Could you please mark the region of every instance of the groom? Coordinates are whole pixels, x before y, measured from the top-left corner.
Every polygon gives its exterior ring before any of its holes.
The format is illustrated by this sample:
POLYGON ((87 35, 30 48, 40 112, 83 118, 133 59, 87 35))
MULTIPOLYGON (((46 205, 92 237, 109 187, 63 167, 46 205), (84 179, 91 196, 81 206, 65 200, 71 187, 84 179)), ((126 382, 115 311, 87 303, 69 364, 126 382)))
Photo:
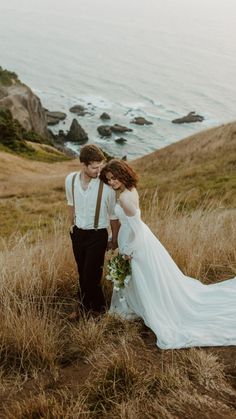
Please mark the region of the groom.
POLYGON ((110 187, 99 180, 99 175, 105 160, 103 152, 95 145, 91 144, 82 147, 80 153, 80 157, 81 168, 79 172, 70 173, 66 178, 65 184, 67 200, 71 225, 70 232, 74 256, 76 261, 79 275, 80 291, 78 288, 78 309, 69 316, 70 321, 79 318, 79 306, 85 310, 85 312, 100 313, 104 312, 105 308, 105 300, 101 286, 101 282, 105 252, 108 247, 114 249, 117 247, 117 236, 119 228, 119 222, 114 212, 116 197, 115 193, 110 187), (112 234, 111 240, 108 245, 108 227, 110 223, 112 234))

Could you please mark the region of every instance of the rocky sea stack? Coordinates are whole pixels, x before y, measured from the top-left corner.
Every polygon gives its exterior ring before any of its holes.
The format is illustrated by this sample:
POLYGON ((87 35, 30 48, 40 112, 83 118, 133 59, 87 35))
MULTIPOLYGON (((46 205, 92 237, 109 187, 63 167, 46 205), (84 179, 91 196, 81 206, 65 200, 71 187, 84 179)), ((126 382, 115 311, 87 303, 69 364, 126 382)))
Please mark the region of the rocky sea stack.
POLYGON ((85 116, 87 114, 92 115, 91 112, 90 112, 82 105, 75 105, 69 109, 71 113, 75 113, 78 116, 85 116))
POLYGON ((134 131, 130 128, 117 124, 113 124, 115 125, 102 125, 97 127, 97 130, 102 137, 108 137, 112 135, 112 133, 121 133, 130 132, 134 131))
POLYGON ((190 112, 185 116, 172 120, 172 123, 179 124, 185 123, 202 122, 204 119, 204 117, 195 113, 193 110, 192 112, 190 112))
POLYGON ((57 124, 61 121, 63 121, 66 117, 67 116, 66 113, 61 112, 57 111, 50 111, 46 109, 45 109, 47 124, 52 126, 57 124))
POLYGON ((108 120, 111 119, 109 114, 105 112, 104 112, 100 115, 100 119, 104 120, 108 120))
POLYGON ((73 120, 71 124, 70 129, 66 137, 66 140, 69 141, 81 144, 83 144, 88 141, 88 136, 84 129, 81 126, 76 119, 73 119, 73 120))
POLYGON ((143 117, 136 117, 130 122, 138 125, 150 125, 154 124, 152 122, 147 120, 143 117))

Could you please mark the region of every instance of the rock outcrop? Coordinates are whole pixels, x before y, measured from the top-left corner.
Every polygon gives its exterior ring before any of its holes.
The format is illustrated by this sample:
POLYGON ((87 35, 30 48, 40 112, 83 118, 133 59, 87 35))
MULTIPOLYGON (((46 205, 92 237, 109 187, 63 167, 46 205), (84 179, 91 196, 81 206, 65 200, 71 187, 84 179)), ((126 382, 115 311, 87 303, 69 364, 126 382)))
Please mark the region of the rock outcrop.
POLYGON ((77 116, 85 116, 86 114, 90 114, 91 116, 91 112, 87 111, 87 110, 84 106, 80 105, 75 105, 69 109, 70 111, 71 112, 77 114, 77 116))
POLYGON ((82 144, 88 141, 88 136, 84 129, 81 126, 76 119, 73 119, 72 123, 71 124, 70 129, 66 137, 67 140, 73 142, 79 143, 82 144))
POLYGON ((118 124, 114 124, 114 125, 110 127, 112 132, 117 133, 131 132, 134 131, 130 128, 128 128, 124 126, 118 124))
POLYGON ((112 135, 111 126, 107 125, 100 125, 102 126, 98 126, 97 129, 98 133, 103 137, 108 137, 112 135))
POLYGON ((115 142, 119 144, 123 144, 128 141, 126 140, 128 139, 126 139, 122 137, 115 139, 115 142))
POLYGON ((108 120, 111 119, 109 114, 105 112, 104 112, 100 115, 100 119, 104 120, 108 120))
POLYGON ((26 131, 33 131, 43 136, 48 136, 47 127, 47 122, 45 112, 40 100, 32 91, 29 87, 23 84, 18 80, 11 85, 5 86, 0 83, 0 107, 3 108, 9 109, 13 117, 14 118, 19 121, 19 122, 26 131))
POLYGON ((57 124, 61 121, 65 119, 67 115, 65 115, 67 114, 62 112, 56 111, 49 111, 45 109, 47 124, 48 125, 52 126, 57 124))
POLYGON ((204 119, 204 117, 195 113, 194 111, 190 112, 189 112, 186 116, 172 120, 172 123, 181 124, 181 123, 185 123, 202 122, 204 119))
POLYGON ((131 123, 133 123, 139 125, 149 125, 153 124, 152 122, 147 120, 143 117, 135 117, 132 121, 131 119, 131 123))
POLYGON ((97 126, 97 130, 102 137, 108 137, 112 135, 112 133, 119 133, 132 132, 133 130, 129 128, 118 124, 113 124, 115 125, 102 125, 98 127, 97 126))
POLYGON ((85 111, 85 107, 81 105, 76 105, 72 106, 69 110, 70 110, 70 112, 74 113, 78 114, 77 113, 85 111))

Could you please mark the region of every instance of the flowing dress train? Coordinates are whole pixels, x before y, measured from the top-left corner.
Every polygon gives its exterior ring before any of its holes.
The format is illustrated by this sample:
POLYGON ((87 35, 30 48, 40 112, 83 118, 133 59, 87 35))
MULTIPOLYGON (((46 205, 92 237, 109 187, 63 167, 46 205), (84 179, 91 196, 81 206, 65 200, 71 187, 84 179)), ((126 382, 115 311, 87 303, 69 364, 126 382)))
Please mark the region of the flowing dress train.
POLYGON ((132 271, 132 277, 127 287, 118 291, 114 289, 109 312, 118 314, 128 319, 138 317, 142 318, 145 323, 155 334, 157 338, 157 346, 163 349, 169 349, 199 346, 217 346, 236 345, 236 277, 216 284, 204 285, 198 280, 185 276, 175 263, 167 251, 148 227, 141 219, 139 210, 131 217, 126 215, 120 205, 117 202, 115 210, 121 224, 118 239, 119 251, 123 254, 132 255, 131 265, 132 271))

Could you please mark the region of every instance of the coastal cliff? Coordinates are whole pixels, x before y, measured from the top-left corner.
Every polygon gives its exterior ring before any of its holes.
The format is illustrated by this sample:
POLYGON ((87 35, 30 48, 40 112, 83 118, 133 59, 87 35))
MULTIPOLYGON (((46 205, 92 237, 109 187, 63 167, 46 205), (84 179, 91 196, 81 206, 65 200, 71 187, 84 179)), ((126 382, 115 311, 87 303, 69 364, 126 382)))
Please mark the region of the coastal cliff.
POLYGON ((16 73, 4 70, 0 66, 0 150, 15 153, 35 160, 52 161, 60 161, 68 158, 69 151, 66 150, 63 143, 58 143, 47 128, 48 121, 46 112, 42 105, 40 100, 27 85, 23 84, 19 79, 16 73))
POLYGON ((42 136, 48 136, 47 124, 45 112, 40 100, 32 91, 31 89, 20 81, 15 73, 4 70, 0 67, 0 108, 4 108, 9 109, 14 119, 16 119, 26 131, 32 131, 42 136))

